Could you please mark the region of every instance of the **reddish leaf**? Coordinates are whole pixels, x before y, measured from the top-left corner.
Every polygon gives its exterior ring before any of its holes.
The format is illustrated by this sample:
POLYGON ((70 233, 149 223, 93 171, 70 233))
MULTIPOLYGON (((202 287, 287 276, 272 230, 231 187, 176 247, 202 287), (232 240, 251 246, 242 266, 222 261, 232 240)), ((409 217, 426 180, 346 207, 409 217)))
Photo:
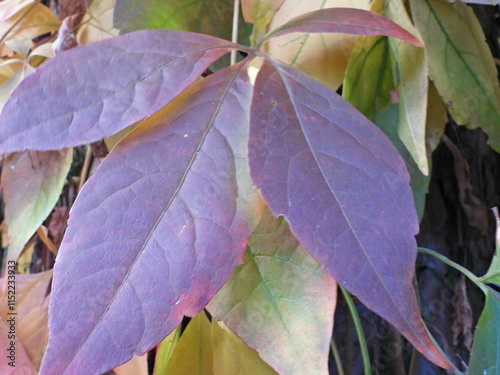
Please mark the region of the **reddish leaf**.
POLYGON ((210 64, 232 49, 237 48, 235 44, 209 36, 185 32, 157 30, 143 30, 70 50, 49 61, 20 83, 3 109, 0 118, 0 153, 27 150, 50 150, 90 143, 111 135, 157 111, 195 81, 210 64))
POLYGON ((306 249, 326 267, 337 281, 354 294, 368 307, 389 321, 432 361, 447 369, 451 367, 434 347, 421 318, 412 283, 416 253, 414 234, 418 231, 417 217, 412 202, 412 194, 408 185, 409 177, 401 158, 390 142, 378 128, 357 112, 352 106, 330 89, 290 66, 277 62, 265 61, 257 78, 252 106, 249 151, 251 174, 256 185, 261 188, 263 197, 275 215, 282 215, 286 217, 294 234, 306 249))
POLYGON ((410 33, 394 22, 386 18, 375 13, 359 9, 347 8, 329 8, 311 12, 295 18, 283 25, 270 32, 266 37, 268 38, 295 32, 308 33, 342 33, 360 35, 384 35, 401 39, 418 46, 422 46, 421 42, 410 33))
POLYGON ((50 310, 50 339, 40 374, 88 374, 101 373, 127 361, 134 354, 140 355, 159 342, 180 323, 183 315, 192 316, 201 310, 231 275, 234 266, 241 262, 247 239, 258 219, 253 217, 258 195, 251 185, 247 163, 248 112, 252 87, 239 64, 214 74, 192 86, 161 111, 155 114, 117 145, 82 190, 71 211, 69 225, 56 262, 50 310))

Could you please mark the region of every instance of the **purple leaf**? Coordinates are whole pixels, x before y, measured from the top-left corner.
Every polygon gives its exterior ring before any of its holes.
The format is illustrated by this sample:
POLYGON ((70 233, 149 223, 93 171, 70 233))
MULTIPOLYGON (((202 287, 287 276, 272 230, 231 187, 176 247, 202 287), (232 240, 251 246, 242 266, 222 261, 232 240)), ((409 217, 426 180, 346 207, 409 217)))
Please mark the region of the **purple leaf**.
POLYGON ((28 149, 37 150, 54 150, 93 142, 116 133, 128 126, 156 112, 194 82, 210 64, 237 46, 224 40, 204 35, 179 31, 143 30, 70 50, 49 61, 20 83, 0 114, 0 154, 28 149))
POLYGON ((167 106, 147 120, 116 146, 82 190, 72 209, 68 228, 56 262, 50 309, 50 338, 40 374, 95 374, 102 373, 130 359, 133 354, 141 354, 158 343, 178 325, 184 315, 193 316, 202 309, 232 274, 233 267, 241 262, 247 240, 258 219, 255 209, 260 195, 252 188, 247 165, 248 109, 250 104, 252 87, 240 64, 221 71, 192 86, 167 106))
POLYGON ((275 215, 285 216, 295 236, 310 253, 324 265, 339 283, 358 297, 366 306, 392 323, 414 346, 439 366, 450 368, 450 364, 441 356, 433 344, 422 321, 412 283, 416 253, 414 234, 418 232, 418 224, 409 184, 409 177, 402 159, 384 134, 343 99, 330 89, 295 69, 282 63, 266 60, 258 75, 251 110, 249 149, 251 175, 256 186, 261 188, 264 199, 275 215))
POLYGON ((342 33, 360 35, 381 35, 393 37, 404 40, 417 46, 422 46, 422 43, 410 33, 397 24, 387 18, 372 12, 364 10, 351 8, 330 8, 314 11, 294 18, 285 24, 271 31, 264 39, 295 32, 308 33, 342 33))

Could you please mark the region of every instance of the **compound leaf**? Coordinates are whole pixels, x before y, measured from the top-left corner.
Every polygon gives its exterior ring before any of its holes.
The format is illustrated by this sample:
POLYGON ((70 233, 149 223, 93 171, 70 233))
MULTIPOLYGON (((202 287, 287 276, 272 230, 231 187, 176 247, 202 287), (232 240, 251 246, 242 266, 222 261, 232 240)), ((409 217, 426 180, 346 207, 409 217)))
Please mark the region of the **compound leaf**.
POLYGON ((18 85, 0 115, 0 153, 27 150, 54 150, 93 142, 117 132, 157 111, 195 81, 210 64, 235 47, 232 43, 209 36, 177 31, 145 30, 109 39, 89 45, 72 49, 48 61, 18 85))
POLYGON ((150 117, 116 146, 85 185, 72 208, 68 228, 55 265, 51 302, 50 339, 40 374, 102 373, 130 359, 133 354, 140 355, 159 342, 178 326, 183 316, 193 316, 201 310, 229 278, 236 264, 241 263, 247 240, 258 220, 255 208, 260 200, 250 181, 247 163, 248 112, 252 87, 241 65, 235 65, 211 76, 192 86, 162 110, 150 117))
POLYGON ((330 271, 331 275, 343 286, 354 294, 368 307, 389 321, 419 350, 438 365, 447 368, 452 367, 440 354, 432 342, 423 324, 412 283, 416 253, 415 234, 418 230, 418 223, 409 186, 409 177, 402 159, 391 143, 378 128, 355 110, 352 106, 330 89, 297 70, 278 61, 266 60, 257 77, 251 111, 249 150, 251 176, 256 186, 260 188, 264 199, 275 215, 285 216, 294 235, 309 252, 330 271))

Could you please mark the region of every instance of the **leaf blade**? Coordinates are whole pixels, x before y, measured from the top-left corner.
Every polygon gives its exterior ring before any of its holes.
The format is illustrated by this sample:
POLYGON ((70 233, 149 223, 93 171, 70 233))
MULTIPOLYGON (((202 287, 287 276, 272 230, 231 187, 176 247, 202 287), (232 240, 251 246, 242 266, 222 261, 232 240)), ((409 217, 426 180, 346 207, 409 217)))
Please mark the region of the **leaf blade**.
POLYGON ((69 226, 59 253, 55 272, 51 304, 51 336, 41 374, 60 374, 80 372, 103 372, 128 360, 132 354, 140 354, 155 345, 179 324, 183 315, 192 316, 202 309, 230 276, 234 265, 240 262, 246 243, 257 216, 258 196, 252 189, 246 165, 246 140, 249 102, 252 88, 241 67, 237 65, 211 75, 190 88, 164 109, 147 120, 114 148, 82 190, 72 209, 69 226), (112 356, 100 352, 98 348, 106 342, 115 349, 112 356), (65 274, 72 274, 72 283, 65 282, 65 274), (74 293, 79 293, 80 301, 73 301, 74 293), (96 222, 95 217, 102 217, 102 222, 96 222))
POLYGON ((256 350, 262 359, 281 374, 328 374, 328 357, 336 298, 336 284, 326 270, 313 259, 291 234, 286 221, 274 218, 267 208, 249 240, 244 263, 236 268, 231 278, 211 301, 207 308, 212 315, 227 326, 250 347, 256 350))
POLYGON ((275 215, 282 215, 286 217, 292 231, 306 249, 327 268, 335 279, 359 298, 363 303, 397 327, 416 347, 437 364, 447 368, 452 367, 438 352, 432 343, 421 318, 412 284, 416 251, 415 234, 419 229, 408 183, 409 178, 402 160, 389 141, 382 133, 335 93, 297 70, 276 61, 265 61, 257 78, 251 112, 250 138, 249 142, 251 175, 256 187, 261 188, 262 196, 275 215))
POLYGON ((72 162, 72 148, 58 151, 14 153, 7 157, 2 172, 2 187, 4 191, 5 209, 5 220, 10 244, 8 254, 8 259, 16 261, 25 245, 47 217, 57 203, 72 162))
POLYGON ((359 9, 347 8, 327 8, 304 14, 291 20, 287 23, 273 30, 266 35, 265 39, 295 32, 318 33, 342 33, 358 35, 380 35, 389 36, 400 39, 417 46, 422 46, 421 42, 410 33, 392 21, 375 13, 359 9))
POLYGON ((470 7, 460 2, 451 3, 447 1, 433 0, 416 1, 411 0, 410 3, 415 24, 425 41, 431 78, 447 106, 450 113, 457 123, 471 128, 482 127, 489 136, 489 143, 496 151, 500 150, 500 132, 497 125, 500 121, 500 90, 494 61, 478 21, 470 7))
POLYGON ((236 47, 236 45, 213 37, 184 32, 157 30, 144 30, 72 49, 49 61, 20 83, 5 106, 0 116, 0 153, 30 150, 54 150, 93 142, 111 135, 159 110, 198 78, 203 71, 215 60, 236 47), (33 97, 43 98, 41 102, 32 100, 33 97), (118 60, 121 69, 115 69, 118 60))

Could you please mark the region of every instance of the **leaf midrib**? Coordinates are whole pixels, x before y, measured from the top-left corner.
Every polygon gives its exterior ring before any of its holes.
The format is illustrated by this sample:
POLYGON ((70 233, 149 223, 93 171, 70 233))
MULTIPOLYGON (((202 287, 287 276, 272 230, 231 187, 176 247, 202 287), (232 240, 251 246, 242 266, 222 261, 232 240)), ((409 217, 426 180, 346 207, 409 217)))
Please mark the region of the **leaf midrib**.
POLYGON ((104 318, 116 299, 122 289, 132 270, 142 254, 161 221, 182 188, 192 166, 197 158, 199 151, 203 145, 205 140, 214 124, 215 120, 232 85, 245 65, 254 55, 249 55, 241 64, 234 74, 220 98, 219 102, 201 139, 196 150, 193 155, 181 179, 178 184, 176 189, 173 193, 171 198, 159 215, 159 217, 150 231, 143 244, 137 253, 134 259, 118 288, 111 298, 109 303, 105 307, 100 317, 88 334, 68 364, 64 367, 63 372, 74 362, 78 354, 86 344, 94 331, 104 318))

